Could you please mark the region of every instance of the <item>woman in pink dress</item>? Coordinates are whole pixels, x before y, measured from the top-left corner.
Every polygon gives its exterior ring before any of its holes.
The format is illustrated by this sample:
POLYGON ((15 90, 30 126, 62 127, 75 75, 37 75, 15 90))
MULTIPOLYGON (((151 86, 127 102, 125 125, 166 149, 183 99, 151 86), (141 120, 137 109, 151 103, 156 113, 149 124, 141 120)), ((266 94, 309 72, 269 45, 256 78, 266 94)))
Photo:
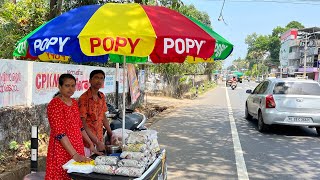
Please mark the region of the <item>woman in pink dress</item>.
POLYGON ((84 148, 83 139, 90 144, 90 149, 95 153, 100 155, 102 154, 96 151, 93 144, 84 130, 80 117, 77 101, 70 97, 75 93, 76 80, 74 76, 70 74, 62 74, 59 78, 59 92, 55 96, 50 102, 47 109, 48 119, 51 128, 49 144, 47 157, 46 168, 46 173, 45 180, 69 180, 67 172, 61 167, 71 159, 73 159, 78 162, 87 162, 91 160, 91 159, 84 156, 84 148))

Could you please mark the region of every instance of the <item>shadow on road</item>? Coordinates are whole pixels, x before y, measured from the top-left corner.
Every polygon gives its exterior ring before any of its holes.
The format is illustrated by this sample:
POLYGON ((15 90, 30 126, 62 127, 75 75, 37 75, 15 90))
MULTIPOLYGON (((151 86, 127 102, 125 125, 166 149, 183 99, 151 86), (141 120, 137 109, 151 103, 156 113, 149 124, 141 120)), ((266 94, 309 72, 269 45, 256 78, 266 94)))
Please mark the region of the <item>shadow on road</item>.
POLYGON ((248 172, 251 179, 317 179, 320 177, 320 173, 318 170, 320 159, 320 141, 314 129, 310 129, 305 127, 283 126, 278 125, 276 126, 271 126, 270 131, 266 133, 260 133, 257 129, 257 121, 253 120, 249 121, 244 118, 244 109, 233 109, 238 131, 240 137, 248 172))
POLYGON ((159 133, 159 138, 161 143, 168 151, 168 163, 169 179, 209 179, 213 178, 218 179, 234 179, 236 174, 235 163, 232 140, 230 132, 230 126, 226 109, 217 107, 209 107, 205 105, 198 105, 193 107, 186 107, 177 111, 158 123, 153 128, 157 129, 159 133))

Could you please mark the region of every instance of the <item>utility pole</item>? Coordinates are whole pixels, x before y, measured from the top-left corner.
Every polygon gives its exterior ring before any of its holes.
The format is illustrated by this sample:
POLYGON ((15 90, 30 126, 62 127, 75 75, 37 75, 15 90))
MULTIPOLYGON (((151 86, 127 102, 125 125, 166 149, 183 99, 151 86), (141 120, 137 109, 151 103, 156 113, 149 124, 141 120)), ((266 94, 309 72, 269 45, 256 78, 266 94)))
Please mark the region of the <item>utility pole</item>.
POLYGON ((308 35, 307 33, 305 39, 304 54, 304 69, 303 78, 307 79, 306 78, 306 68, 307 54, 307 45, 308 35))

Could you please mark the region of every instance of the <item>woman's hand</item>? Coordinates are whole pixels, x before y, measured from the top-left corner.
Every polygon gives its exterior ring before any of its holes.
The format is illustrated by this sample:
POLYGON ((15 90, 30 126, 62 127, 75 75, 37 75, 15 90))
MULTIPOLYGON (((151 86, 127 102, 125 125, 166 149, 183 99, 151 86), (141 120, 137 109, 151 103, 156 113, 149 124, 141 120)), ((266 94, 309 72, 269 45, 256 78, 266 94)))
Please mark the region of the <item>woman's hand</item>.
POLYGON ((93 146, 95 145, 91 145, 90 148, 90 150, 91 152, 100 156, 101 155, 103 155, 103 152, 101 152, 97 151, 95 147, 93 146))
POLYGON ((97 145, 97 150, 100 151, 105 151, 105 144, 103 142, 99 141, 98 141, 96 145, 97 145))
POLYGON ((78 154, 77 152, 73 157, 74 160, 78 162, 90 162, 92 159, 78 154))

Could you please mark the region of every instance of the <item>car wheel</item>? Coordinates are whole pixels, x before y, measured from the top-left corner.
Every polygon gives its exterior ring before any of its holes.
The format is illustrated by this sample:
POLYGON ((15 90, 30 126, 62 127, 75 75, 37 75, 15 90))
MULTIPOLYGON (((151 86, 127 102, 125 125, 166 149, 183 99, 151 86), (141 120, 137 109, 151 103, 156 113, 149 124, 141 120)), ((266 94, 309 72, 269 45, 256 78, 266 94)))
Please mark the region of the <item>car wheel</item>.
POLYGON ((265 124, 263 119, 262 114, 263 113, 259 112, 258 117, 258 131, 261 132, 266 132, 268 130, 269 126, 266 124, 265 124))
POLYGON ((320 127, 316 127, 317 134, 320 136, 320 127))
POLYGON ((245 119, 250 120, 252 120, 252 116, 249 114, 247 105, 246 103, 245 112, 245 119))

